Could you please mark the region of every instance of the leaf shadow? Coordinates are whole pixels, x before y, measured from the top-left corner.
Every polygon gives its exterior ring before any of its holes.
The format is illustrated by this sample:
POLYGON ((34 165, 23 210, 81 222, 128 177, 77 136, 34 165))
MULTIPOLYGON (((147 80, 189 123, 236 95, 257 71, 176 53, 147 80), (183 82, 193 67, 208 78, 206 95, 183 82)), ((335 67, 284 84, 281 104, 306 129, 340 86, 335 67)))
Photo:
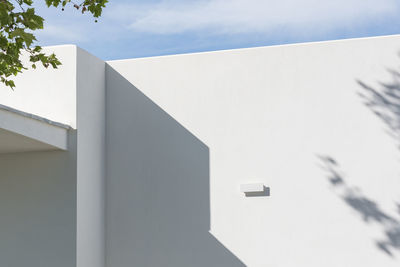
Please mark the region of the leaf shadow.
POLYGON ((391 77, 390 82, 378 82, 378 86, 374 87, 360 80, 355 80, 360 86, 362 90, 357 93, 362 99, 364 104, 385 124, 387 133, 394 138, 397 144, 397 148, 400 149, 400 72, 397 70, 389 68, 387 70, 391 77))
MULTIPOLYGON (((359 189, 357 187, 351 186, 346 182, 345 175, 337 161, 332 157, 325 155, 318 156, 322 167, 326 173, 326 177, 335 192, 350 208, 356 212, 365 223, 371 224, 373 223, 378 225, 381 229, 383 238, 375 241, 376 247, 390 257, 394 257, 393 251, 396 250, 400 251, 400 221, 381 208, 378 203, 378 202, 367 196, 359 189)), ((397 206, 400 215, 400 203, 395 203, 397 206)))

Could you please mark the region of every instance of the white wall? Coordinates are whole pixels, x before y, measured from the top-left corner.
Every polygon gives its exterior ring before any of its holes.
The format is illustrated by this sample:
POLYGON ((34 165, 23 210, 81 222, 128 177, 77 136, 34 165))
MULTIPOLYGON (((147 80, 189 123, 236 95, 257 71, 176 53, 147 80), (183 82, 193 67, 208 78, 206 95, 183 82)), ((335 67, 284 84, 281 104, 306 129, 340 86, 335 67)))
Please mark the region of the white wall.
POLYGON ((209 261, 205 266, 310 266, 398 266, 400 253, 400 214, 396 207, 400 202, 400 172, 398 142, 398 101, 392 94, 399 94, 399 74, 391 74, 390 69, 399 71, 400 36, 385 37, 258 48, 108 62, 107 83, 107 243, 107 259, 110 267, 131 266, 176 266, 197 266, 188 260, 197 256, 209 261), (239 192, 239 184, 261 181, 272 190, 269 197, 246 197, 239 192), (201 249, 212 241, 204 241, 205 236, 213 241, 221 253, 201 249), (388 115, 383 120, 374 114, 377 108, 388 115), (207 158, 206 147, 209 154, 209 175, 207 175, 207 158), (210 227, 213 238, 206 234, 210 227), (367 107, 366 100, 375 103, 367 107), (207 209, 210 196, 210 215, 207 209), (376 92, 368 90, 369 84, 376 92), (382 101, 389 98, 393 103, 382 101))
POLYGON ((1 154, 0 159, 0 266, 15 267, 27 266, 32 267, 69 267, 76 266, 76 140, 75 132, 70 132, 69 151, 56 151, 1 154))
POLYGON ((114 267, 143 266, 244 266, 241 262, 208 232, 210 219, 209 206, 209 148, 110 67, 106 67, 107 92, 106 97, 107 110, 106 114, 107 124, 106 144, 107 154, 106 205, 106 266, 114 267))
MULTIPOLYGON (((16 87, 12 90, 0 83, 0 103, 18 110, 30 113, 58 122, 71 126, 72 128, 76 128, 76 70, 77 47, 73 45, 64 45, 43 48, 44 52, 49 54, 54 52, 62 64, 57 70, 50 67, 46 69, 38 63, 37 69, 29 69, 20 74, 15 77, 10 77, 15 81, 16 87)), ((30 63, 25 65, 29 67, 30 63)))
POLYGON ((1 104, 73 126, 77 131, 72 131, 69 152, 37 152, 0 155, 0 264, 8 267, 99 266, 115 267, 136 266, 329 266, 398 266, 400 253, 399 139, 400 135, 399 101, 400 81, 399 66, 400 36, 385 37, 236 50, 107 62, 108 65, 74 46, 53 47, 65 65, 59 71, 27 72, 18 78, 16 92, 0 90, 1 104), (239 190, 239 184, 261 181, 270 188, 271 196, 245 197, 239 190))
MULTIPOLYGON (((0 156, 0 180, 1 194, 0 213, 4 219, 0 219, 0 266, 19 267, 24 266, 47 267, 103 267, 105 262, 105 212, 104 208, 105 148, 105 62, 74 46, 46 47, 46 51, 54 51, 63 63, 59 70, 41 69, 24 72, 16 81, 17 86, 14 92, 7 88, 0 88, 0 100, 2 104, 74 127, 68 132, 75 138, 69 141, 68 152, 28 153, 8 153, 0 156)), ((16 124, 27 132, 35 130, 26 118, 16 124)), ((17 141, 26 140, 20 137, 17 141)), ((18 146, 13 146, 14 152, 18 146)), ((44 122, 37 122, 47 126, 44 122)))
POLYGON ((105 214, 104 205, 105 197, 104 193, 105 165, 105 63, 101 60, 93 56, 81 49, 77 48, 77 129, 77 237, 77 267, 100 267, 104 266, 105 258, 105 243, 104 234, 105 214))
MULTIPOLYGON (((67 267, 76 266, 77 220, 76 210, 77 202, 77 185, 76 130, 69 130, 68 137, 68 151, 31 152, 17 153, 6 153, 0 155, 0 265, 11 267, 29 266, 34 267, 67 267)), ((0 84, 0 103, 4 105, 58 122, 76 127, 76 46, 64 46, 44 48, 46 52, 55 52, 63 64, 58 70, 48 69, 39 66, 37 70, 26 71, 15 78, 16 87, 14 91, 0 84)), ((35 131, 28 119, 22 118, 17 126, 26 127, 25 131, 35 131)), ((43 122, 35 123, 43 123, 43 127, 50 127, 43 122)))

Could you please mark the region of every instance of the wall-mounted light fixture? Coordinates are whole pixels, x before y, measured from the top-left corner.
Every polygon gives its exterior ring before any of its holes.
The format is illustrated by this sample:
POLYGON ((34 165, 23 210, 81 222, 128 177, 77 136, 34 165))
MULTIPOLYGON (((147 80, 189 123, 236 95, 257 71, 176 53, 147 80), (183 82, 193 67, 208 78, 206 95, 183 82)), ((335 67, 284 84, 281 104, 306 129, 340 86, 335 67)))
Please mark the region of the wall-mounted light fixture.
POLYGON ((265 184, 261 183, 252 183, 250 184, 241 184, 240 187, 240 191, 245 194, 245 196, 249 197, 258 196, 270 196, 270 188, 263 185, 265 184))

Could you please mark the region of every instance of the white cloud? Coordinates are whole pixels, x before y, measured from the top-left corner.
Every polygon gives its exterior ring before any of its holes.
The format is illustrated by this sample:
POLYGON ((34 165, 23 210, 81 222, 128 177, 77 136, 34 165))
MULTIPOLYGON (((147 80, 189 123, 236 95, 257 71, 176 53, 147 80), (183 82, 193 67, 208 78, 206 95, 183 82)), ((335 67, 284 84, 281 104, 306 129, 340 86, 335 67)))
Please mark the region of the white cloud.
POLYGON ((143 4, 114 3, 107 15, 114 19, 122 22, 131 29, 138 32, 161 34, 169 34, 199 31, 208 31, 212 33, 224 33, 228 34, 243 33, 263 33, 284 28, 295 32, 316 31, 329 31, 344 27, 355 27, 366 23, 372 24, 377 20, 398 16, 400 13, 399 0, 189 0, 168 0, 162 0, 157 2, 150 2, 143 4))
POLYGON ((57 24, 46 24, 44 30, 38 31, 37 35, 38 39, 38 40, 47 39, 45 40, 56 41, 61 40, 64 42, 76 42, 77 40, 81 41, 85 41, 87 40, 87 36, 84 31, 80 28, 76 27, 76 28, 71 27, 70 25, 66 26, 61 25, 57 24))

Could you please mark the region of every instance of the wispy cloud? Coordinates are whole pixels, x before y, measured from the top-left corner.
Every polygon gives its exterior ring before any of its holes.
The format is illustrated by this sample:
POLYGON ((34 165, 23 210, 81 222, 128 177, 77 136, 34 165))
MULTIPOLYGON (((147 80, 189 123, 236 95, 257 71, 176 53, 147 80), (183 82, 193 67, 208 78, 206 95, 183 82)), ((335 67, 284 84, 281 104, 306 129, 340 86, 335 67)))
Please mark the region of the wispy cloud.
POLYGON ((95 40, 102 39, 110 40, 111 38, 115 38, 115 33, 119 34, 118 29, 120 28, 119 21, 113 20, 106 21, 102 18, 100 18, 98 23, 95 23, 95 19, 91 15, 87 13, 83 15, 81 12, 70 6, 65 7, 65 11, 61 11, 61 8, 47 8, 42 1, 34 4, 39 15, 43 16, 45 20, 44 25, 44 29, 37 32, 38 40, 47 45, 47 44, 80 43, 90 43, 95 40))
POLYGON ((145 0, 111 0, 97 24, 89 14, 83 15, 72 7, 66 8, 64 12, 59 9, 46 7, 43 1, 35 2, 38 13, 45 18, 45 29, 37 33, 40 45, 50 45, 74 43, 104 59, 112 59, 194 52, 289 43, 391 34, 400 33, 400 0, 394 0, 145 0))
POLYGON ((69 26, 67 26, 56 24, 47 24, 44 30, 42 30, 37 33, 37 37, 39 40, 56 41, 61 40, 64 42, 75 42, 78 40, 82 42, 83 41, 87 41, 87 34, 85 34, 84 30, 83 30, 79 28, 73 28, 69 26))
POLYGON ((400 12, 400 2, 395 0, 271 0, 173 0, 162 0, 144 3, 117 3, 112 7, 114 11, 107 14, 115 19, 125 23, 125 26, 136 32, 140 32, 164 35, 197 31, 207 31, 211 33, 228 34, 274 31, 281 28, 291 31, 320 31, 330 31, 345 27, 356 27, 366 23, 370 24, 390 16, 396 17, 400 12))

